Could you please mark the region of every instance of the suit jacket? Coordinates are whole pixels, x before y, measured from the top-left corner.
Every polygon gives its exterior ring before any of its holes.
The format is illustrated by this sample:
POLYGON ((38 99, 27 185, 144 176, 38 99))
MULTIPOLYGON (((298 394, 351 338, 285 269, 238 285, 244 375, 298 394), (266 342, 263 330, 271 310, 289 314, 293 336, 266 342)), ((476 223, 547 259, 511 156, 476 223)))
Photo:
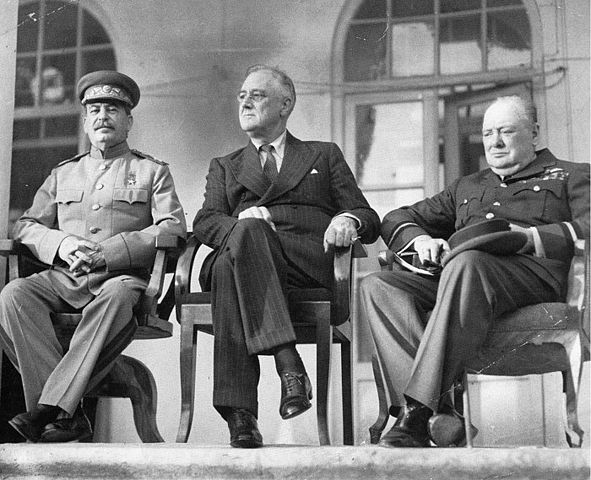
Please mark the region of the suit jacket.
POLYGON ((544 258, 530 256, 532 270, 541 276, 557 283, 562 283, 573 253, 574 240, 578 238, 590 239, 589 210, 590 166, 586 163, 574 163, 556 159, 548 149, 537 151, 536 159, 522 170, 503 180, 491 170, 487 169, 456 180, 441 193, 410 206, 394 210, 385 216, 382 225, 382 236, 392 251, 399 251, 407 246, 416 236, 427 233, 433 237, 446 239, 457 230, 489 218, 504 218, 512 223, 525 227, 535 227, 544 251, 544 258))
MULTIPOLYGON (((237 222, 239 213, 252 206, 263 206, 268 209, 275 224, 282 247, 288 259, 317 281, 328 287, 332 287, 332 256, 324 253, 323 236, 332 218, 339 213, 348 212, 357 217, 361 223, 357 233, 365 244, 376 240, 379 233, 379 218, 363 196, 338 146, 334 143, 298 140, 287 132, 285 152, 281 170, 271 186, 263 174, 257 150, 252 143, 224 157, 214 158, 211 162, 207 179, 204 204, 194 219, 193 232, 199 241, 217 250, 223 243, 225 238, 237 222)), ((201 283, 206 289, 209 284, 211 269, 215 256, 215 252, 204 263, 201 274, 201 283)))
MULTIPOLYGON (((37 192, 32 205, 15 224, 13 236, 29 248, 38 259, 47 264, 54 264, 61 272, 68 273, 65 263, 57 256, 60 243, 69 235, 74 235, 99 243, 105 255, 106 268, 81 277, 71 277, 72 285, 88 281, 89 290, 96 294, 107 279, 119 275, 129 275, 131 282, 145 277, 151 267, 155 254, 155 238, 159 233, 186 237, 186 224, 183 210, 176 194, 172 177, 166 163, 129 148, 125 142, 110 149, 106 158, 96 149, 63 162, 54 168, 37 192)), ((73 305, 76 299, 67 297, 69 289, 65 285, 62 292, 73 305)))

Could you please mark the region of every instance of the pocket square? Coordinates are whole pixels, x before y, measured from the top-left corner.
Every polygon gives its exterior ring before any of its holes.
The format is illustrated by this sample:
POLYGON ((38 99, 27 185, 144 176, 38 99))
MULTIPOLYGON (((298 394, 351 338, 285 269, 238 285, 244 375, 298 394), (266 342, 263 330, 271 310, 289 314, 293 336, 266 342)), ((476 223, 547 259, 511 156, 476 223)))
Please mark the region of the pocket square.
POLYGON ((318 174, 319 172, 314 168, 313 168, 310 173, 311 174, 318 174))

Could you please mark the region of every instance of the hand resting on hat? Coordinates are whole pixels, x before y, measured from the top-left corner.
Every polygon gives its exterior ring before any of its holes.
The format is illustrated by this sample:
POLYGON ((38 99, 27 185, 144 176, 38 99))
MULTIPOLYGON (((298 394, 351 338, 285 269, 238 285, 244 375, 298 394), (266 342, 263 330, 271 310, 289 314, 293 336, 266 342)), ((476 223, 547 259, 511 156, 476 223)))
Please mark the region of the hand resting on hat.
POLYGON ((524 233, 527 237, 527 243, 516 253, 521 253, 525 254, 529 253, 534 252, 535 248, 534 239, 533 234, 531 229, 529 228, 522 227, 518 225, 510 223, 509 226, 511 231, 515 231, 524 233))
POLYGON ((418 253, 420 261, 424 265, 429 266, 429 264, 440 265, 443 258, 450 251, 450 247, 447 241, 439 238, 435 239, 428 235, 421 235, 416 237, 413 244, 414 250, 418 253))

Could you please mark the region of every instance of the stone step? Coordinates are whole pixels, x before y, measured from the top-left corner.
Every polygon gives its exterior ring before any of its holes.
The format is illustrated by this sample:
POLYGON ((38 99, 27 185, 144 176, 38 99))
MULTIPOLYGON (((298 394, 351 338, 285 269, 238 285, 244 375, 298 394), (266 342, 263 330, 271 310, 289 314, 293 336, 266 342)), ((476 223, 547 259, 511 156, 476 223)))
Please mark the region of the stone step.
POLYGON ((371 446, 348 447, 272 446, 254 450, 244 450, 227 447, 180 444, 4 444, 0 446, 0 478, 5 479, 135 479, 169 479, 248 480, 252 479, 311 480, 370 480, 374 479, 419 480, 470 480, 506 478, 512 480, 590 480, 590 449, 506 448, 393 449, 371 446))

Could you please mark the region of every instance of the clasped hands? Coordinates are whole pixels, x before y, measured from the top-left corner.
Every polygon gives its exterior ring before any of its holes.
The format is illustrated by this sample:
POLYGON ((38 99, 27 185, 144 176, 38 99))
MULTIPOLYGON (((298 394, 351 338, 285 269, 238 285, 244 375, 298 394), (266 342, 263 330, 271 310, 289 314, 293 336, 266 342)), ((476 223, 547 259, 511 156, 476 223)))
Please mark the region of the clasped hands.
POLYGON ((58 251, 58 256, 69 265, 69 271, 73 273, 76 277, 87 274, 106 265, 104 253, 100 244, 72 235, 70 235, 63 240, 60 245, 58 251))
MULTIPOLYGON (((333 218, 324 235, 323 243, 325 252, 328 252, 330 248, 337 247, 349 247, 358 238, 357 229, 357 222, 352 218, 341 215, 333 218)), ((238 219, 251 218, 258 218, 267 222, 275 232, 276 228, 269 210, 263 206, 253 206, 243 211, 238 215, 238 219)))

